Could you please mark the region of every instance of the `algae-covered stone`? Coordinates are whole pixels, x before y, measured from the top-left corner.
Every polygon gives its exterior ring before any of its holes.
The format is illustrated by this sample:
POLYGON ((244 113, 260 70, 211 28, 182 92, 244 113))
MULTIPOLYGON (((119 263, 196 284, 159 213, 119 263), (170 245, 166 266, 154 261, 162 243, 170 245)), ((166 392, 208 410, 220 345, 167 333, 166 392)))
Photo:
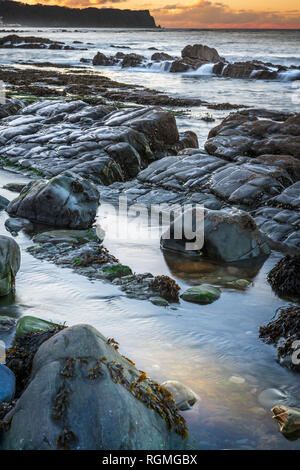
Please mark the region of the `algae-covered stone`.
POLYGON ((99 240, 96 231, 92 228, 85 230, 56 230, 45 232, 38 234, 33 237, 33 241, 39 243, 51 243, 56 244, 60 243, 77 244, 82 244, 87 243, 90 241, 95 241, 99 240))
POLYGON ((53 450, 62 448, 90 450, 119 450, 123 449, 140 450, 170 450, 189 448, 190 444, 186 436, 186 427, 184 419, 179 414, 172 395, 164 388, 136 368, 133 363, 118 352, 116 343, 112 338, 107 339, 90 325, 76 325, 61 331, 41 345, 34 357, 30 380, 13 410, 5 416, 5 423, 10 421, 10 427, 4 434, 1 443, 2 449, 53 450))
POLYGON ((12 400, 14 396, 15 392, 15 377, 13 373, 9 368, 2 364, 0 364, 0 404, 4 402, 8 402, 12 400))
POLYGON ((284 434, 290 435, 291 434, 300 433, 300 409, 281 405, 275 406, 272 410, 273 414, 273 418, 277 421, 280 427, 280 431, 284 434))
POLYGON ((21 255, 19 246, 14 239, 6 236, 0 236, 0 296, 4 296, 10 293, 10 291, 14 288, 15 284, 15 278, 20 266, 21 255))
POLYGON ((177 381, 170 380, 162 383, 162 386, 168 389, 172 394, 174 398, 176 406, 178 407, 178 409, 183 411, 189 409, 196 403, 199 398, 192 389, 181 383, 177 381))
POLYGON ((150 301, 153 305, 165 307, 169 305, 168 301, 165 299, 161 297, 150 297, 149 299, 150 301))
POLYGON ((31 316, 24 316, 18 320, 17 325, 16 332, 16 336, 19 337, 27 335, 27 334, 36 332, 43 331, 51 330, 60 326, 60 325, 35 317, 31 316))
POLYGON ((245 279, 239 279, 235 281, 234 280, 234 284, 241 288, 246 288, 250 286, 251 284, 251 282, 245 279))
POLYGON ((16 322, 17 321, 13 318, 6 316, 2 316, 1 314, 0 319, 0 332, 5 332, 11 330, 14 326, 16 322))
POLYGON ((116 265, 109 266, 103 267, 103 269, 102 270, 107 278, 111 280, 112 279, 130 275, 132 274, 132 271, 130 267, 124 265, 118 264, 116 265))
POLYGON ((221 293, 220 289, 217 288, 208 284, 203 284, 198 286, 194 286, 186 290, 180 297, 184 300, 190 302, 202 304, 209 304, 215 301, 220 297, 221 293))

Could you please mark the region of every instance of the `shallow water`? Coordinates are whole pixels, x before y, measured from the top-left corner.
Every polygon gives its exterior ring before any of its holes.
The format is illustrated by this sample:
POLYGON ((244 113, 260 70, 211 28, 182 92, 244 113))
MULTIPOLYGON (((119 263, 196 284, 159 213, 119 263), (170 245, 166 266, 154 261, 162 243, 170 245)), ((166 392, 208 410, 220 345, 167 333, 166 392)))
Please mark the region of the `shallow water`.
MULTIPOLYGON (((273 254, 263 265, 253 280, 253 284, 245 291, 222 288, 221 298, 211 305, 200 306, 184 302, 167 308, 157 307, 148 302, 128 299, 113 285, 99 281, 92 282, 68 269, 56 266, 46 261, 38 261, 25 251, 32 241, 21 232, 16 239, 22 249, 22 265, 17 277, 16 295, 0 300, 0 313, 17 317, 28 314, 54 321, 64 322, 68 325, 79 323, 89 323, 99 329, 104 335, 116 338, 120 343, 120 351, 134 360, 139 368, 158 380, 178 380, 188 385, 199 395, 200 399, 193 409, 184 413, 193 436, 199 448, 300 448, 300 441, 290 442, 279 433, 277 424, 271 419, 270 404, 262 406, 257 398, 264 389, 275 388, 281 390, 289 404, 300 404, 300 385, 298 376, 276 364, 275 350, 258 339, 258 327, 270 320, 276 309, 285 303, 274 295, 266 282, 266 274, 280 256, 273 254), (231 376, 243 377, 243 383, 235 383, 231 376)), ((100 211, 100 222, 106 229, 105 245, 124 263, 130 265, 133 271, 172 275, 183 288, 198 281, 189 272, 201 272, 201 262, 198 268, 187 262, 181 267, 178 259, 167 259, 159 248, 159 237, 143 238, 132 221, 130 232, 137 232, 136 238, 132 235, 131 241, 120 241, 113 236, 113 217, 103 221, 100 211)), ((0 182, 25 180, 18 175, 0 171, 0 182)), ((0 234, 7 234, 4 225, 7 214, 2 211, 0 219, 0 234)), ((1 190, 4 195, 11 198, 16 194, 1 190)), ((3 334, 2 338, 9 344, 11 337, 3 334)), ((202 271, 207 271, 205 264, 202 271)))
MULTIPOLYGON (((105 220, 100 211, 100 223, 106 230, 105 245, 122 263, 130 265, 133 271, 171 275, 184 288, 209 278, 223 287, 220 299, 211 305, 199 306, 185 302, 166 308, 153 306, 150 302, 128 299, 116 286, 100 281, 91 281, 67 269, 34 259, 26 250, 32 241, 22 232, 16 238, 22 249, 22 265, 17 277, 16 295, 0 299, 0 313, 17 317, 28 314, 69 324, 90 323, 107 336, 116 338, 120 343, 121 352, 135 361, 138 367, 157 380, 178 380, 189 386, 201 397, 193 409, 184 413, 198 448, 221 448, 300 449, 300 440, 291 442, 282 436, 270 414, 271 401, 260 403, 259 396, 263 390, 273 388, 280 390, 289 405, 300 405, 300 377, 276 364, 276 349, 261 342, 258 337, 258 328, 272 318, 277 308, 286 304, 274 294, 266 281, 267 273, 281 255, 273 253, 258 269, 238 271, 201 262, 180 259, 162 252, 159 247, 159 230, 155 226, 150 240, 144 226, 139 232, 135 221, 130 221, 129 235, 122 240, 113 236, 116 221, 111 213, 105 220), (253 284, 245 291, 231 289, 226 282, 237 277, 250 279, 253 284)), ((80 57, 92 58, 98 49, 114 55, 117 51, 111 44, 131 47, 127 52, 138 52, 150 58, 152 52, 147 49, 153 46, 166 53, 179 55, 181 49, 188 43, 203 43, 217 48, 220 54, 231 60, 257 59, 285 64, 300 64, 299 47, 300 31, 276 32, 272 31, 246 32, 221 31, 83 30, 79 32, 30 28, 19 34, 44 36, 71 44, 75 40, 81 40, 89 51, 0 50, 1 63, 15 63, 20 60, 47 61, 79 65, 80 57), (87 41, 95 44, 86 46, 87 41)), ((196 97, 211 102, 222 103, 226 102, 284 110, 296 110, 299 106, 295 97, 298 88, 292 82, 278 81, 233 80, 188 74, 170 74, 166 72, 141 69, 125 70, 98 67, 100 72, 122 82, 138 84, 160 90, 175 96, 196 97)), ((206 140, 208 131, 215 124, 202 122, 199 117, 206 108, 197 107, 177 118, 180 130, 191 129, 197 133, 201 144, 206 140)), ((0 170, 0 185, 27 179, 17 174, 0 170)), ((0 214, 0 233, 8 235, 4 225, 7 215, 3 210, 0 214)), ((217 123, 228 113, 223 111, 212 111, 217 123)), ((15 193, 1 189, 1 194, 9 198, 16 197, 15 193)), ((11 335, 2 335, 0 339, 11 342, 11 335)))

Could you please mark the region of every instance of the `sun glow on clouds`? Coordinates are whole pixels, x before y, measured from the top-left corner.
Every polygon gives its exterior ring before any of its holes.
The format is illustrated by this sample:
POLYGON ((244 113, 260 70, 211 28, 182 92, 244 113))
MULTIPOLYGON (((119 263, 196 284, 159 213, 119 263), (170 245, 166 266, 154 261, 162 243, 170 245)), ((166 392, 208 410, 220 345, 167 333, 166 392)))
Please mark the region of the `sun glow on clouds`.
POLYGON ((225 3, 218 1, 199 0, 194 2, 190 0, 184 0, 177 2, 163 4, 161 0, 152 0, 151 2, 142 4, 136 0, 29 0, 22 0, 26 3, 34 4, 39 3, 83 8, 90 7, 107 8, 112 7, 116 8, 149 9, 155 18, 157 23, 167 27, 214 28, 300 28, 300 10, 298 0, 266 0, 263 2, 259 0, 246 1, 242 0, 225 0, 225 3))

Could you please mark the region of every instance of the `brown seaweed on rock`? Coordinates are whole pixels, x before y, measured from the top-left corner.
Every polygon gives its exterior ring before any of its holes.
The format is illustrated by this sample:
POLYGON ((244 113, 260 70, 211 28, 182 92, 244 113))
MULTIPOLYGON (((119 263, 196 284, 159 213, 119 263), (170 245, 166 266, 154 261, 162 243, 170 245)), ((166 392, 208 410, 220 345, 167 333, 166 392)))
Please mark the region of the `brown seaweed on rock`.
POLYGON ((180 288, 176 282, 168 276, 164 275, 160 275, 162 276, 157 276, 150 282, 150 286, 154 291, 159 293, 161 297, 169 301, 178 302, 179 300, 179 292, 180 288))
POLYGON ((277 347, 279 362, 296 371, 300 371, 300 365, 295 363, 292 358, 293 354, 295 353, 294 344, 300 337, 300 306, 293 305, 288 307, 280 309, 278 317, 265 326, 261 327, 259 335, 267 344, 272 344, 277 347))
POLYGON ((15 337, 11 347, 7 352, 7 356, 6 363, 7 367, 13 371, 16 377, 16 398, 19 398, 28 383, 31 374, 32 364, 34 356, 41 344, 65 327, 57 327, 47 331, 31 333, 21 337, 15 337))
POLYGON ((300 298, 300 253, 294 256, 288 255, 281 259, 271 270, 268 275, 268 281, 275 292, 279 295, 283 297, 300 298))

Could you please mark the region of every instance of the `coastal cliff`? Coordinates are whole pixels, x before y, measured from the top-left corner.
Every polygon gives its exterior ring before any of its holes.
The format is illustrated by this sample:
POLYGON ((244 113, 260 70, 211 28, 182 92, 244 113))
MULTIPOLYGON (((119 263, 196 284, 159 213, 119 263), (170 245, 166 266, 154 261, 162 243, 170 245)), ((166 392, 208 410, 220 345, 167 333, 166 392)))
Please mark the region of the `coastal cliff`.
POLYGON ((156 28, 155 20, 150 14, 149 10, 125 10, 106 8, 101 9, 95 8, 77 9, 55 6, 40 5, 42 4, 33 5, 7 0, 0 0, 0 15, 3 19, 4 24, 16 23, 22 26, 57 27, 71 27, 82 28, 86 27, 101 28, 105 27, 144 28, 156 28))

